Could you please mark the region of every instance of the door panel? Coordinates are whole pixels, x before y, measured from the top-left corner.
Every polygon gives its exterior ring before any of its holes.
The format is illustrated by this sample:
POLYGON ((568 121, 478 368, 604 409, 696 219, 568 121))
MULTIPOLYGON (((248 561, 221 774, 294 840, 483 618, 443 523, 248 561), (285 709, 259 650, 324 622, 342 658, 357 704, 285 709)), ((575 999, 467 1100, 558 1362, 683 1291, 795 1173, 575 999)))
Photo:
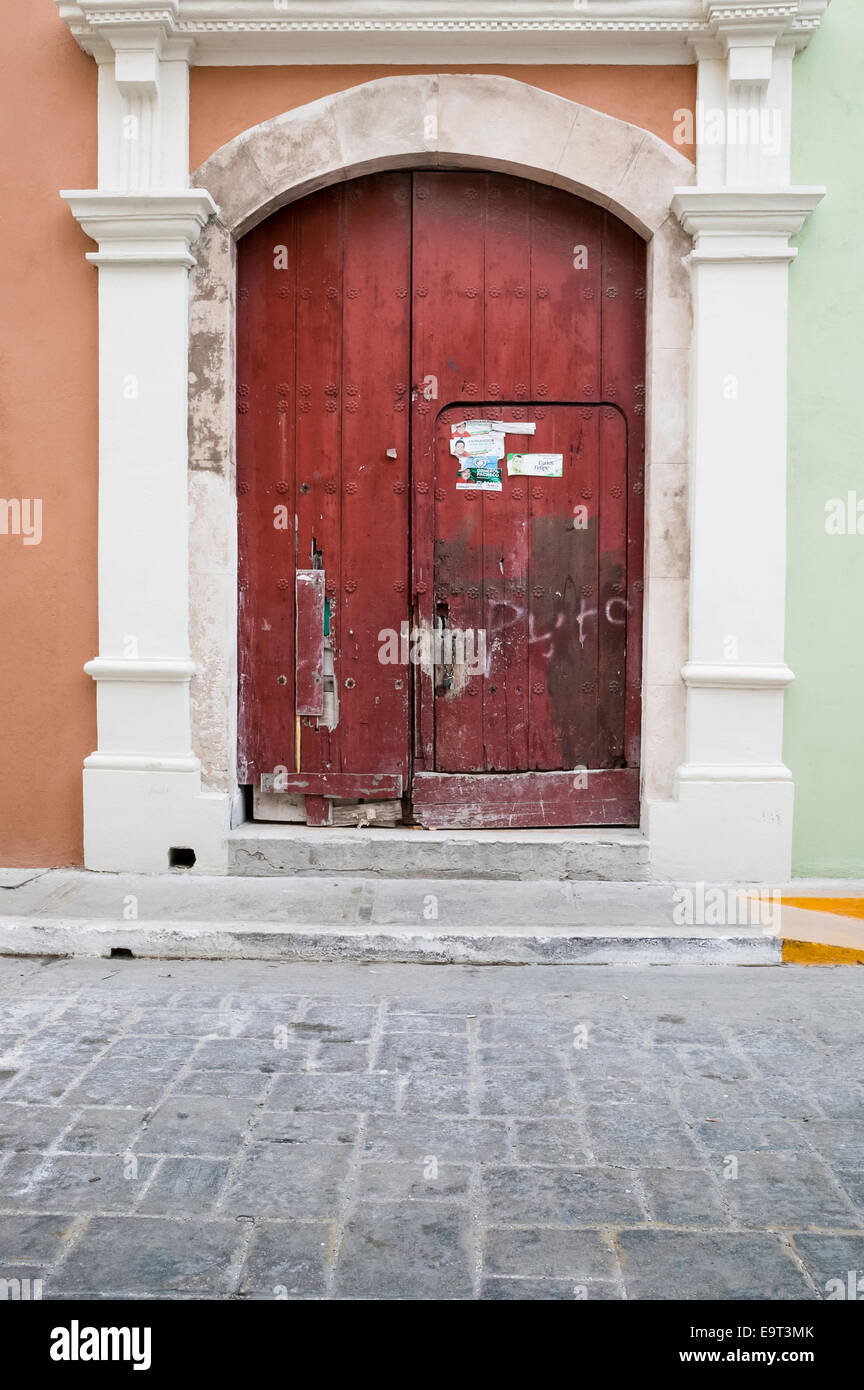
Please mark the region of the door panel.
MULTIPOLYGON (((272 216, 240 244, 238 274, 238 499, 240 550, 240 780, 254 783, 280 766, 296 774, 296 669, 305 670, 309 651, 296 652, 295 571, 323 569, 335 693, 329 718, 300 716, 300 772, 317 775, 317 796, 350 796, 356 785, 345 774, 362 774, 368 794, 393 795, 394 778, 373 780, 371 774, 397 774, 407 786, 410 749, 410 677, 403 667, 378 662, 381 629, 399 630, 410 619, 409 526, 410 174, 397 171, 327 189, 272 216), (274 529, 275 508, 282 506, 283 529, 274 529)), ((296 786, 283 774, 281 784, 286 791, 296 786)))
POLYGON ((638 822, 639 655, 644 377, 644 247, 635 234, 600 209, 558 191, 495 174, 435 172, 414 175, 413 472, 415 598, 423 626, 486 633, 486 673, 469 677, 466 667, 425 672, 416 683, 415 814, 425 825, 631 823, 638 822), (502 463, 502 492, 456 491, 456 465, 449 451, 450 426, 461 419, 494 417, 536 422, 535 436, 506 436, 507 451, 563 454, 563 478, 508 478, 502 463), (425 381, 437 388, 439 411, 420 389, 425 381), (560 778, 562 771, 583 768, 587 777, 560 778), (549 774, 545 791, 535 775, 527 781, 517 774, 549 774))
MULTIPOLYGON (((562 478, 507 477, 504 464, 501 494, 456 492, 456 471, 449 447, 451 424, 460 412, 451 407, 439 416, 435 481, 435 610, 455 631, 485 631, 486 672, 470 676, 458 670, 452 687, 435 687, 435 768, 439 771, 550 771, 579 766, 597 768, 623 766, 626 635, 623 601, 626 560, 626 499, 621 481, 626 467, 626 423, 619 410, 554 404, 542 406, 530 452, 563 454, 562 478)), ((496 402, 465 411, 467 418, 513 417, 496 402)))

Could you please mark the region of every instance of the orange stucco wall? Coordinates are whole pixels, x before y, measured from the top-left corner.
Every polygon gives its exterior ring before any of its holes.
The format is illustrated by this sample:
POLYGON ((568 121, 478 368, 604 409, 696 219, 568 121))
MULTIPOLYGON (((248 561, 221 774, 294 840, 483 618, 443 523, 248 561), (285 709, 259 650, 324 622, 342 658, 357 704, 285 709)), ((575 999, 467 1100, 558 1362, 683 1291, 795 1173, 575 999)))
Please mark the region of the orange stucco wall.
MULTIPOLYGON (((28 866, 73 864, 82 862, 81 761, 96 746, 95 689, 81 667, 97 650, 97 275, 84 258, 91 245, 58 195, 59 189, 96 186, 96 66, 74 43, 50 0, 32 0, 10 7, 0 71, 6 118, 0 165, 4 196, 0 211, 0 299, 6 331, 0 342, 0 497, 42 499, 42 543, 25 546, 21 536, 0 534, 0 671, 0 864, 28 866)), ((279 112, 352 85, 397 72, 433 71, 424 67, 299 66, 193 69, 191 88, 191 167, 235 134, 279 112)), ((641 125, 671 142, 674 110, 695 101, 695 68, 487 67, 641 125)))
POLYGON ((92 187, 96 181, 96 66, 77 46, 49 0, 6 6, 0 76, 4 115, 0 169, 0 299, 4 328, 0 338, 0 497, 43 499, 42 543, 24 547, 22 536, 0 535, 0 863, 26 866, 79 863, 82 856, 81 763, 96 744, 94 686, 81 667, 96 651, 97 359, 97 273, 83 258, 93 248, 58 195, 59 188, 92 187))
MULTIPOLYGON (((193 170, 218 147, 248 127, 297 106, 347 88, 388 75, 442 72, 464 73, 477 72, 507 76, 586 105, 642 127, 673 143, 673 113, 680 108, 694 109, 696 98, 696 66, 489 65, 471 66, 322 65, 275 67, 201 67, 191 70, 190 165, 193 170)), ((691 145, 677 146, 686 157, 694 157, 691 145)))

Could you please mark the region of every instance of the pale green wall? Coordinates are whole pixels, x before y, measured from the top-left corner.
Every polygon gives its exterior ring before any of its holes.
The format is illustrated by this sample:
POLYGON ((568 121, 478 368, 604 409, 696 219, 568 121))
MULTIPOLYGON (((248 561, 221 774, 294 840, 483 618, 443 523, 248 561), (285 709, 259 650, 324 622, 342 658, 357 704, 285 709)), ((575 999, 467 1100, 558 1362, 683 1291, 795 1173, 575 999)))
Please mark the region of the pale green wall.
POLYGON ((794 67, 793 182, 827 185, 828 195, 797 240, 800 255, 791 268, 789 462, 789 574, 786 657, 797 677, 786 696, 785 757, 796 781, 794 868, 796 875, 864 875, 864 535, 830 536, 825 533, 825 502, 854 490, 864 501, 864 0, 832 0, 823 25, 794 67))

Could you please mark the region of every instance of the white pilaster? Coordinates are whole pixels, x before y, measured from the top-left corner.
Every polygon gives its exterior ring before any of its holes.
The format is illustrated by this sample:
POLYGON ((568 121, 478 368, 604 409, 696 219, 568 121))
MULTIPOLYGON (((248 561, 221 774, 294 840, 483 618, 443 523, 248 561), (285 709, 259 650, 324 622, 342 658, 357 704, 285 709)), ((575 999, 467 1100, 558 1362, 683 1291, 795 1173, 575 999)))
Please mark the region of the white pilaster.
POLYGON ((690 530, 691 542, 689 659, 682 672, 687 689, 686 761, 676 772, 676 801, 654 803, 649 813, 655 873, 673 878, 786 880, 791 874, 792 780, 782 761, 783 695, 794 675, 784 663, 786 488, 786 358, 788 265, 796 254, 788 242, 823 196, 819 188, 760 191, 698 188, 678 190, 672 208, 695 243, 688 260, 693 284, 694 325, 691 370, 690 530))
POLYGON ((647 817, 654 873, 661 877, 782 881, 790 877, 794 784, 782 760, 783 692, 794 677, 784 661, 786 534, 787 308, 789 267, 797 252, 788 244, 825 193, 823 189, 790 187, 791 73, 795 51, 802 46, 801 24, 819 20, 824 4, 804 13, 797 3, 778 4, 771 0, 703 0, 707 30, 691 40, 698 63, 697 186, 677 191, 671 207, 694 242, 686 261, 691 275, 694 322, 691 353, 689 658, 681 673, 686 689, 686 754, 675 776, 675 800, 649 803, 647 817))
POLYGON ((84 762, 85 864, 95 870, 165 871, 171 848, 194 850, 197 868, 224 869, 228 799, 201 793, 200 764, 192 749, 188 688, 195 671, 189 651, 187 427, 188 283, 194 242, 216 207, 208 193, 188 188, 188 64, 191 44, 175 35, 177 0, 107 10, 90 2, 89 13, 99 18, 99 189, 63 193, 74 215, 99 248, 87 257, 98 268, 100 345, 99 655, 85 667, 97 684, 98 749, 84 762))

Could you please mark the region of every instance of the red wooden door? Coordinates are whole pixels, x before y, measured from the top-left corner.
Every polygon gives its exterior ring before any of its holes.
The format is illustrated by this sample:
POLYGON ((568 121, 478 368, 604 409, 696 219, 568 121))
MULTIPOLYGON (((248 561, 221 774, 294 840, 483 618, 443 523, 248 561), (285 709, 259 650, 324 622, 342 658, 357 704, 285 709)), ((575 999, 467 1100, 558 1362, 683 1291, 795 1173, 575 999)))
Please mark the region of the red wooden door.
POLYGON ((419 672, 413 811, 422 824, 460 826, 638 824, 641 635, 645 256, 640 238, 601 209, 551 188, 492 174, 435 172, 414 175, 413 382, 432 381, 441 410, 417 394, 413 430, 415 588, 421 622, 485 635, 486 669, 473 676, 444 664, 419 672), (505 435, 507 452, 562 455, 561 477, 510 477, 501 462, 501 492, 458 490, 449 440, 453 423, 470 417, 535 423, 534 436, 505 435))
POLYGON ((624 824, 638 823, 641 634, 645 255, 640 238, 604 211, 564 193, 501 175, 437 171, 375 175, 316 194, 269 219, 240 243, 238 321, 238 504, 240 515, 241 651, 240 764, 244 782, 282 766, 282 789, 304 791, 311 816, 324 820, 331 797, 412 795, 416 820, 438 826, 624 824), (470 418, 531 422, 533 436, 505 435, 506 452, 562 455, 561 477, 509 476, 503 460, 499 492, 456 489, 457 464, 449 449, 452 424, 470 418), (414 666, 381 663, 381 632, 440 634, 435 658, 414 666), (476 634, 472 664, 446 661, 454 633, 476 634), (321 568, 330 627, 325 649, 320 613, 321 568), (279 531, 272 510, 281 504, 290 524, 279 531))
POLYGON ((379 631, 399 628, 410 617, 409 550, 410 172, 394 172, 330 188, 274 214, 240 242, 238 273, 238 484, 240 607, 239 714, 240 781, 256 784, 276 771, 276 790, 305 793, 308 819, 327 821, 332 799, 399 797, 407 788, 410 752, 410 673, 400 666, 379 663, 379 631), (323 569, 325 612, 323 624, 312 585, 303 577, 323 569), (316 705, 316 676, 322 691, 316 705))

